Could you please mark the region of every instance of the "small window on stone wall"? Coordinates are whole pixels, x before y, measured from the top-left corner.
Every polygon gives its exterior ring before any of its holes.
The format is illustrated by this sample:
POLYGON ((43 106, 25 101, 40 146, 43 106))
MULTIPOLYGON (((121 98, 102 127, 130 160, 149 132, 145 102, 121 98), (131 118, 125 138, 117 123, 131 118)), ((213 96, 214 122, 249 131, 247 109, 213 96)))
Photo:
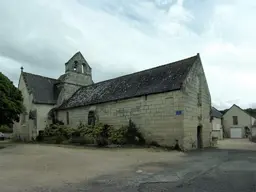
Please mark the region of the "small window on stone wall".
POLYGON ((77 67, 78 63, 77 61, 74 62, 74 66, 73 70, 76 71, 77 71, 77 67))
POLYGON ((69 112, 66 112, 66 122, 68 126, 69 124, 69 112))
POLYGON ((88 116, 88 125, 90 125, 94 126, 95 124, 96 119, 94 111, 89 111, 88 116))

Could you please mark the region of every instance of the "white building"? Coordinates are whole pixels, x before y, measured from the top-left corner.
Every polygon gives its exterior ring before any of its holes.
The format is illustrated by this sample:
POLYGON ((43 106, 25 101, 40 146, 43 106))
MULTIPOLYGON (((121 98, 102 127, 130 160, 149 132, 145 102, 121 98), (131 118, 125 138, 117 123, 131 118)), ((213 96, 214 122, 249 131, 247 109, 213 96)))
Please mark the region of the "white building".
POLYGON ((251 130, 252 126, 255 121, 255 118, 245 111, 238 106, 234 104, 223 116, 223 123, 224 133, 227 137, 232 138, 244 138, 246 134, 246 129, 249 130, 251 130))
POLYGON ((222 138, 223 140, 223 136, 222 121, 222 113, 217 110, 216 108, 212 107, 211 114, 212 130, 212 136, 215 137, 216 137, 221 140, 222 138))

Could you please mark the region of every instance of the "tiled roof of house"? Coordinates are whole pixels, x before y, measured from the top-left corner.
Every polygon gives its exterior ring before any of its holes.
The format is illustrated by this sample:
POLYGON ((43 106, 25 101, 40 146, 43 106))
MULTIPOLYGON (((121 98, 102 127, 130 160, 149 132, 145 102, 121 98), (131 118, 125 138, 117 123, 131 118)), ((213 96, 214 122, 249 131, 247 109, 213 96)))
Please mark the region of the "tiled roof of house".
POLYGON ((22 72, 23 77, 27 87, 30 92, 32 92, 33 96, 33 101, 34 103, 45 104, 56 104, 56 98, 54 94, 54 84, 58 82, 58 80, 29 73, 25 72, 22 72))
POLYGON ((211 116, 214 117, 218 118, 222 118, 222 113, 215 108, 213 106, 211 109, 211 116))
POLYGON ((134 73, 116 78, 101 82, 93 84, 88 86, 82 87, 76 92, 74 93, 72 97, 62 104, 58 109, 70 108, 89 105, 96 104, 130 98, 139 96, 152 94, 171 91, 177 90, 181 89, 182 84, 191 68, 195 62, 199 57, 199 53, 198 55, 178 61, 146 70, 134 73))

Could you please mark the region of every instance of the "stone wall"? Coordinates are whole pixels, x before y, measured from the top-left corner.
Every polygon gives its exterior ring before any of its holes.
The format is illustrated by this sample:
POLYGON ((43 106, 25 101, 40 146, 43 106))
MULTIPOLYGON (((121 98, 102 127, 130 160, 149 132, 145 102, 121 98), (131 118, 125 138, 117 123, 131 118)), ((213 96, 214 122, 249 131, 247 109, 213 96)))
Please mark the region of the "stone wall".
POLYGON ((64 102, 62 101, 69 99, 80 87, 89 85, 93 84, 92 78, 91 74, 81 73, 70 71, 68 71, 63 75, 59 77, 59 81, 61 81, 57 84, 56 85, 56 90, 58 90, 57 106, 58 106, 64 102))
POLYGON ((13 136, 16 138, 20 138, 26 140, 28 140, 31 133, 28 128, 29 126, 29 117, 28 115, 29 111, 33 108, 32 99, 33 101, 33 96, 28 91, 24 80, 22 74, 21 75, 19 81, 18 89, 20 90, 23 96, 23 105, 25 106, 26 110, 26 112, 20 115, 20 120, 19 122, 15 122, 13 126, 13 136))
POLYGON ((210 145, 211 131, 210 115, 211 105, 211 98, 203 68, 200 59, 194 65, 187 77, 184 83, 184 90, 183 88, 184 97, 184 148, 187 149, 197 148, 197 128, 200 124, 202 127, 202 133, 203 147, 207 147, 210 145))
POLYGON ((49 122, 48 115, 49 111, 53 108, 53 105, 37 104, 35 104, 35 108, 37 112, 37 126, 36 124, 37 129, 35 130, 37 130, 37 134, 38 134, 40 130, 44 130, 47 125, 49 122))
POLYGON ((82 107, 65 110, 58 111, 58 119, 66 123, 67 112, 69 112, 69 122, 70 126, 75 127, 79 124, 80 121, 87 124, 88 118, 88 114, 90 110, 95 110, 99 122, 110 124, 116 127, 120 127, 123 125, 127 125, 130 118, 140 129, 143 133, 145 137, 148 142, 155 141, 162 145, 173 146, 176 139, 182 142, 183 132, 183 114, 179 115, 176 115, 176 111, 183 110, 184 106, 183 101, 183 94, 179 91, 165 93, 145 96, 129 99, 106 103, 100 104, 94 106, 82 107))
POLYGON ((64 83, 58 83, 60 84, 56 85, 60 91, 58 97, 57 102, 57 106, 61 105, 64 101, 70 98, 81 86, 79 85, 64 83))
POLYGON ((47 121, 48 113, 53 107, 53 105, 39 104, 35 104, 31 101, 33 101, 33 95, 29 93, 25 84, 23 77, 21 75, 18 87, 21 92, 22 92, 23 98, 23 104, 26 108, 26 112, 25 113, 20 115, 20 120, 19 122, 15 122, 13 128, 13 135, 15 138, 19 138, 26 141, 30 141, 33 136, 35 139, 39 131, 44 129, 48 122, 47 121), (32 111, 36 111, 36 119, 29 119, 29 112, 32 111))

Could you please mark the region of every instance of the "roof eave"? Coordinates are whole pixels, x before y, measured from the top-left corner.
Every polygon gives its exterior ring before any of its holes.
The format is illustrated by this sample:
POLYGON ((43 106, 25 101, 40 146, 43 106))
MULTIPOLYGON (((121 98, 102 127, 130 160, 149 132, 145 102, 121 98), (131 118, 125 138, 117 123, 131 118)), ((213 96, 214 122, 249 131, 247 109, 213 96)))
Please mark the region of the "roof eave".
POLYGON ((51 105, 55 105, 57 103, 55 102, 46 102, 33 100, 33 103, 36 104, 42 104, 51 105))
POLYGON ((69 107, 61 107, 61 105, 58 109, 57 107, 57 110, 64 110, 76 108, 85 107, 93 105, 96 105, 106 103, 118 101, 125 100, 133 98, 141 97, 142 96, 159 94, 169 92, 180 91, 181 89, 182 88, 178 88, 171 90, 167 91, 155 92, 156 93, 147 94, 143 94, 135 96, 123 98, 121 99, 115 99, 103 102, 96 102, 85 105, 81 105, 69 107))

